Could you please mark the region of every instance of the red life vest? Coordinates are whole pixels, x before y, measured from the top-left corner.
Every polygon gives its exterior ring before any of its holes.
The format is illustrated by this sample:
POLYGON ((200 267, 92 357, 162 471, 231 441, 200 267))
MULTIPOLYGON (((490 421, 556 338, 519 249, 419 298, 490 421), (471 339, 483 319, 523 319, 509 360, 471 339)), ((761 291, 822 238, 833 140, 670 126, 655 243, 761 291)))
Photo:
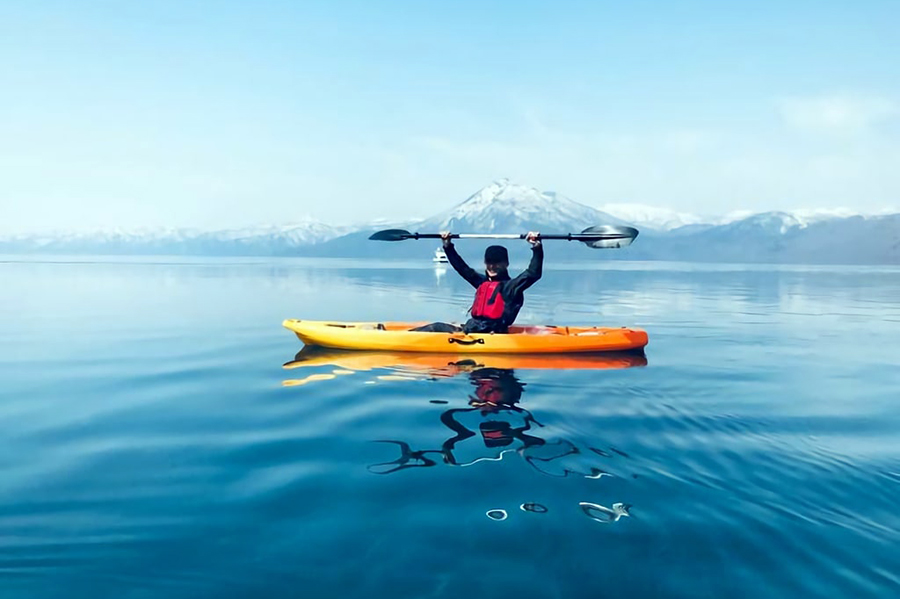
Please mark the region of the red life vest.
POLYGON ((471 316, 492 319, 501 319, 505 308, 505 303, 500 291, 501 281, 485 281, 479 285, 476 291, 475 298, 471 310, 471 316))

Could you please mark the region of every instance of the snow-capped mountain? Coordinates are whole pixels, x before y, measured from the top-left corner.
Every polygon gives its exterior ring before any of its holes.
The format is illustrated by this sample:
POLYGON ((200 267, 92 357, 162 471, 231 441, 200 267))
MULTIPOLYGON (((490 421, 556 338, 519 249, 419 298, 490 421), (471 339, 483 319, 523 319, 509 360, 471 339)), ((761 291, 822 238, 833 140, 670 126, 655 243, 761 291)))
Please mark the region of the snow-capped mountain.
POLYGON ((707 222, 717 225, 725 225, 749 219, 754 219, 758 220, 760 216, 778 214, 785 220, 784 224, 789 228, 793 226, 805 227, 811 224, 835 219, 848 218, 856 216, 865 217, 869 216, 847 209, 797 209, 794 210, 757 213, 749 210, 736 210, 717 217, 710 217, 707 222))
POLYGON ((753 215, 745 218, 729 222, 718 227, 723 233, 732 232, 748 232, 783 235, 793 228, 799 228, 805 223, 793 215, 785 212, 772 211, 753 215))
POLYGON ((202 234, 203 238, 225 241, 250 242, 254 243, 261 239, 267 239, 272 242, 278 242, 298 247, 323 242, 345 233, 351 228, 344 226, 336 226, 328 225, 319 221, 310 219, 286 225, 263 225, 234 229, 215 231, 202 234))
POLYGON ((418 230, 440 231, 444 230, 480 233, 503 232, 524 232, 530 230, 561 232, 580 231, 589 226, 601 224, 626 224, 621 220, 600 210, 581 204, 553 191, 540 191, 532 187, 510 183, 508 179, 501 179, 480 190, 456 206, 417 224, 418 230))
POLYGON ((55 232, 30 235, 0 236, 0 252, 19 252, 97 254, 158 254, 191 255, 195 254, 218 255, 281 255, 294 253, 297 249, 324 242, 349 232, 350 227, 334 227, 309 218, 289 225, 267 225, 210 231, 202 231, 194 229, 146 228, 132 230, 116 229, 73 232, 55 232))
POLYGON ((23 251, 73 253, 87 253, 93 248, 101 249, 110 248, 150 248, 182 242, 200 233, 184 229, 156 228, 143 227, 131 230, 119 228, 76 231, 53 231, 34 234, 24 234, 0 236, 0 249, 8 251, 23 251))
POLYGON ((639 228, 651 229, 661 231, 667 231, 688 225, 705 224, 710 224, 710 220, 694 214, 678 212, 668 209, 655 207, 642 204, 610 203, 598 207, 601 211, 639 228))
POLYGON ((807 226, 810 224, 833 220, 860 217, 868 219, 900 213, 900 209, 892 208, 885 208, 880 210, 865 212, 861 212, 847 208, 816 209, 802 208, 789 211, 791 215, 800 221, 802 226, 807 226))
MULTIPOLYGON (((701 215, 641 204, 617 203, 607 203, 599 207, 600 210, 641 229, 647 229, 655 231, 668 231, 691 225, 721 226, 749 219, 760 222, 759 216, 776 214, 781 215, 785 231, 794 226, 806 227, 811 224, 838 219, 861 217, 866 219, 900 213, 900 209, 887 208, 870 212, 861 212, 846 208, 834 208, 820 209, 801 208, 783 211, 761 213, 748 210, 735 210, 722 215, 701 215)), ((769 220, 775 217, 769 216, 769 220)))
POLYGON ((900 264, 900 214, 864 217, 857 215, 846 218, 835 217, 813 222, 805 222, 790 213, 769 212, 752 216, 722 225, 702 227, 687 234, 680 234, 686 227, 654 239, 637 250, 632 256, 641 259, 670 259, 704 262, 822 264, 900 264))
MULTIPOLYGON (((181 229, 108 230, 76 233, 49 233, 37 235, 0 236, 0 253, 145 254, 211 255, 399 257, 430 260, 435 244, 410 242, 381 243, 369 241, 369 234, 376 229, 397 227, 422 232, 472 232, 521 233, 531 230, 546 232, 575 232, 596 224, 632 224, 644 232, 635 244, 619 251, 589 250, 578 244, 557 243, 545 251, 557 259, 609 259, 792 263, 900 264, 900 214, 894 211, 862 215, 842 209, 753 213, 743 210, 716 217, 705 217, 637 204, 605 204, 602 211, 579 203, 554 192, 540 190, 501 179, 480 190, 456 206, 425 220, 386 220, 346 226, 333 226, 309 219, 289 225, 271 225, 212 231, 181 229)), ((510 254, 527 254, 527 244, 510 244, 510 254)), ((476 242, 462 243, 466 252, 475 251, 476 242)))

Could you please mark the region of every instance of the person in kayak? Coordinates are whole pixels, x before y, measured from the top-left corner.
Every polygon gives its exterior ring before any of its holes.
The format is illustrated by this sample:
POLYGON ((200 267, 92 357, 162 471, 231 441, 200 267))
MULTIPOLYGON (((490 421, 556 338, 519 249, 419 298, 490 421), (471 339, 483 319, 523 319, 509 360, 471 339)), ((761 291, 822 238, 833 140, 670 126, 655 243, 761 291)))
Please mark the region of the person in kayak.
POLYGON ((489 246, 484 253, 485 270, 484 274, 479 273, 469 266, 457 252, 449 232, 442 232, 443 248, 451 266, 468 282, 476 289, 475 298, 470 311, 471 317, 462 327, 442 322, 430 324, 411 330, 425 332, 505 333, 513 323, 524 302, 524 292, 542 277, 543 249, 538 232, 529 232, 526 238, 532 247, 532 257, 528 268, 513 279, 508 273, 509 261, 507 249, 500 245, 489 246))

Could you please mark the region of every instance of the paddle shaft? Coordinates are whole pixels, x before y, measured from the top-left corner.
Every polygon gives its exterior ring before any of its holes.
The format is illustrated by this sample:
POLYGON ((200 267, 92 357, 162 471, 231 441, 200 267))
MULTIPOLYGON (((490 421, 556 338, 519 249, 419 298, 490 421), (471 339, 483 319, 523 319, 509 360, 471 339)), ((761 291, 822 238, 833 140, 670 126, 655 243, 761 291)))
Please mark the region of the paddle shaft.
MULTIPOLYGON (((582 242, 592 248, 618 248, 630 245, 638 234, 637 229, 625 226, 592 226, 578 233, 552 234, 539 234, 538 239, 543 240, 561 240, 582 242)), ((442 239, 442 235, 438 233, 415 233, 402 229, 389 229, 373 233, 368 239, 379 241, 396 241, 426 239, 442 239)), ((450 239, 527 239, 529 234, 475 233, 456 233, 448 235, 450 239)))
MULTIPOLYGON (((541 240, 561 240, 578 241, 609 240, 630 238, 630 235, 620 234, 606 234, 602 233, 590 234, 585 234, 541 234, 537 237, 541 240)), ((525 239, 528 234, 451 234, 450 239, 525 239)), ((435 233, 411 233, 411 239, 442 239, 441 234, 435 233)))

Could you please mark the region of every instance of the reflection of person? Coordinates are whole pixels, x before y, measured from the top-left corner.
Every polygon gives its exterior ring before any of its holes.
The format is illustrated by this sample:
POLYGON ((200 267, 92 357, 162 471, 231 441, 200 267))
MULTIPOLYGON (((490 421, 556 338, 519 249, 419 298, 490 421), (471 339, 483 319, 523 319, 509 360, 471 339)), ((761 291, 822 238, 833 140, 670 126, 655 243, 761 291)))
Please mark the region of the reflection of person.
MULTIPOLYGON (((469 465, 485 459, 494 460, 500 458, 496 456, 484 456, 462 462, 457 459, 457 444, 478 435, 460 421, 478 418, 477 428, 481 435, 484 448, 491 449, 507 447, 518 441, 523 445, 517 451, 546 443, 543 439, 527 434, 533 425, 542 426, 529 411, 516 405, 521 398, 525 386, 515 376, 511 369, 480 368, 469 373, 470 381, 476 390, 469 398, 469 407, 450 409, 442 413, 440 422, 456 434, 444 442, 439 450, 413 450, 406 442, 390 440, 381 441, 400 445, 401 457, 395 461, 371 465, 370 471, 384 474, 412 467, 427 467, 436 465, 439 456, 446 465, 469 465), (428 454, 435 455, 433 460, 428 454)), ((510 450, 503 449, 501 455, 510 450)))
POLYGON ((480 274, 470 267, 457 252, 448 231, 442 234, 444 250, 452 267, 468 282, 476 289, 475 297, 471 310, 471 317, 461 328, 447 323, 434 323, 412 330, 428 332, 506 333, 521 309, 524 302, 524 292, 542 277, 543 249, 538 232, 529 232, 526 238, 532 246, 532 257, 528 268, 515 278, 511 278, 508 272, 509 261, 507 248, 497 245, 488 247, 484 254, 485 268, 484 274, 480 274))
POLYGON ((489 367, 483 367, 469 372, 470 381, 475 388, 475 397, 470 396, 470 405, 477 407, 494 406, 513 407, 521 398, 525 386, 517 379, 511 369, 505 369, 489 367))
POLYGON ((478 414, 484 419, 477 424, 484 446, 489 449, 508 446, 518 439, 522 444, 522 448, 544 444, 544 440, 527 434, 533 425, 542 426, 529 411, 517 406, 525 387, 514 375, 513 370, 493 368, 482 368, 469 373, 470 381, 475 387, 475 393, 469 399, 469 408, 449 409, 442 414, 441 421, 445 426, 457 434, 442 444, 442 452, 446 463, 457 464, 454 450, 457 444, 476 435, 458 420, 469 414, 478 414))
MULTIPOLYGON (((414 450, 408 443, 397 440, 382 440, 378 442, 396 444, 402 453, 396 460, 369 465, 369 471, 378 474, 387 474, 410 468, 435 466, 440 462, 455 466, 469 466, 482 461, 498 461, 508 452, 515 451, 534 469, 548 476, 563 477, 574 475, 595 479, 614 475, 599 466, 597 456, 609 459, 615 456, 592 446, 587 453, 566 439, 547 440, 528 434, 533 425, 543 427, 529 411, 517 405, 525 389, 512 370, 480 366, 468 372, 470 382, 475 388, 468 401, 468 407, 448 409, 440 415, 441 423, 454 433, 439 449, 414 450), (480 433, 482 443, 463 443, 480 433)), ((615 454, 626 457, 625 453, 610 447, 615 454)))

